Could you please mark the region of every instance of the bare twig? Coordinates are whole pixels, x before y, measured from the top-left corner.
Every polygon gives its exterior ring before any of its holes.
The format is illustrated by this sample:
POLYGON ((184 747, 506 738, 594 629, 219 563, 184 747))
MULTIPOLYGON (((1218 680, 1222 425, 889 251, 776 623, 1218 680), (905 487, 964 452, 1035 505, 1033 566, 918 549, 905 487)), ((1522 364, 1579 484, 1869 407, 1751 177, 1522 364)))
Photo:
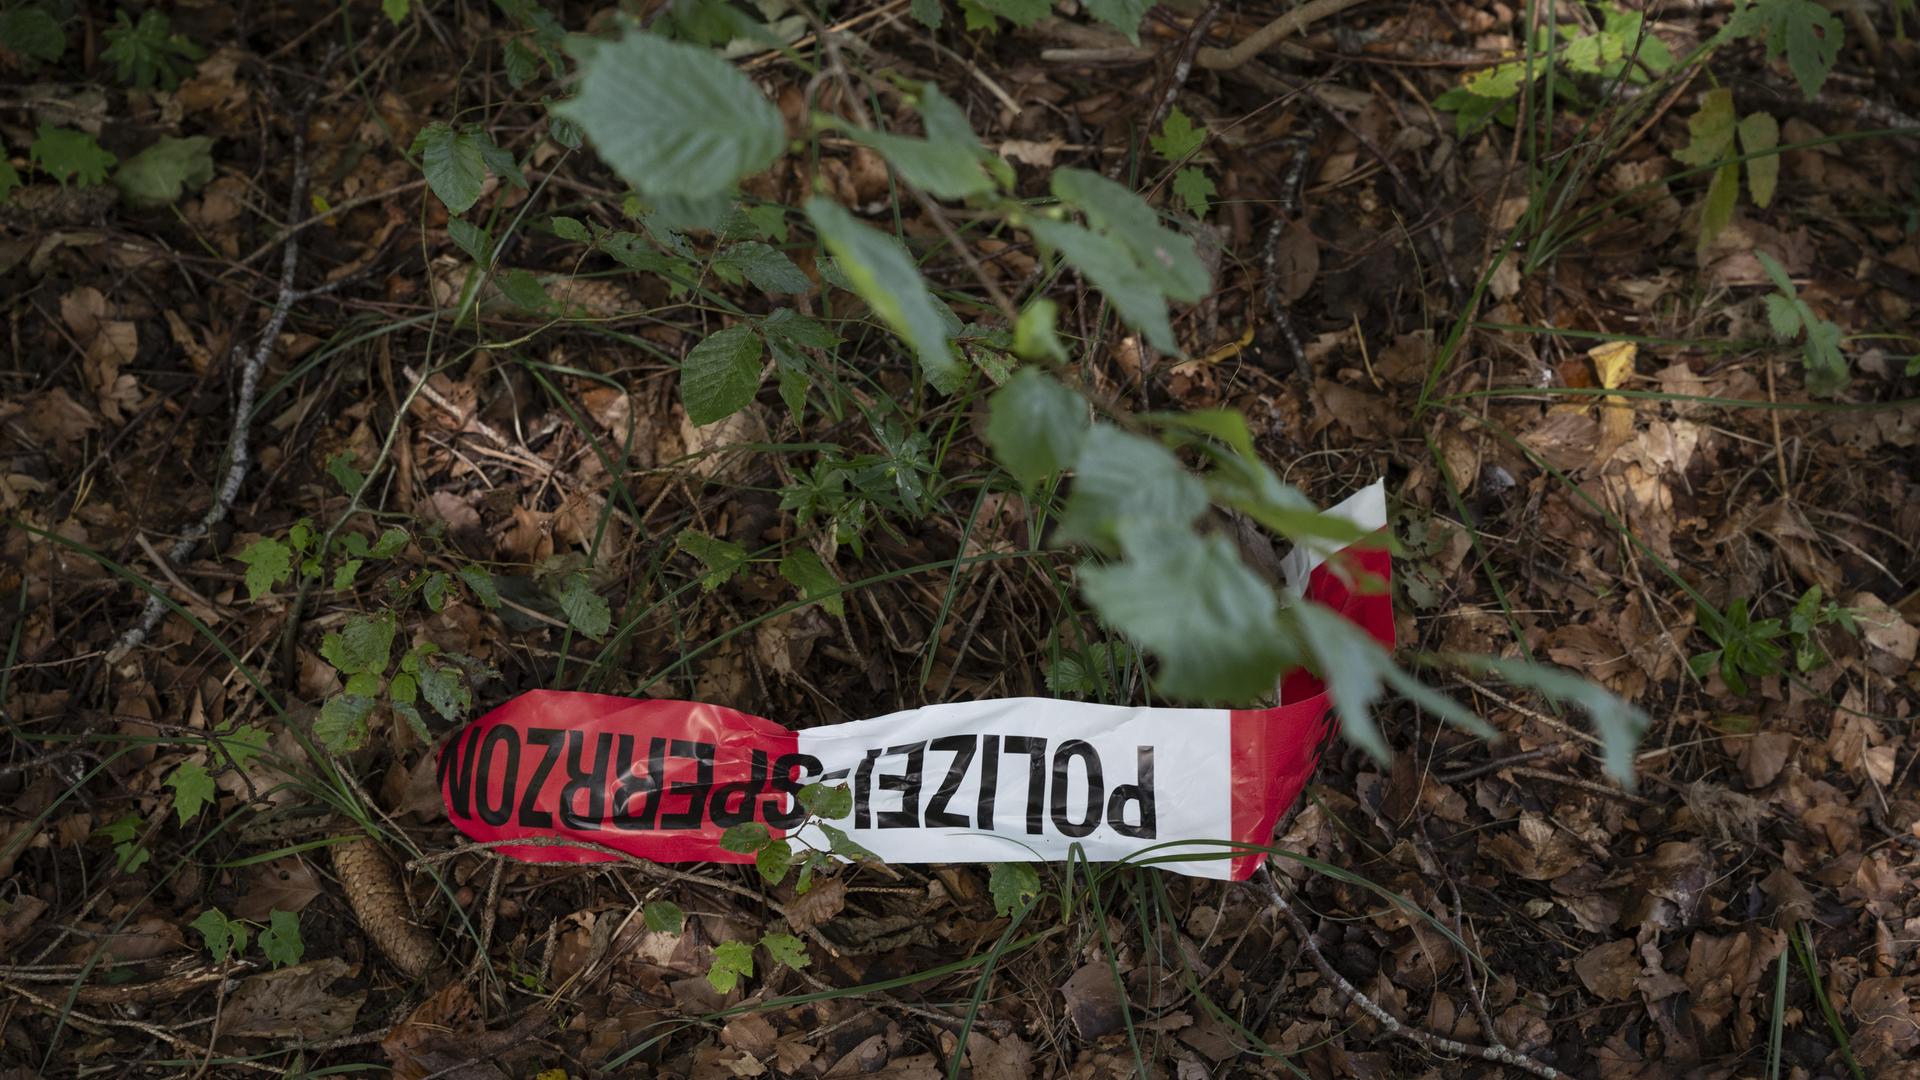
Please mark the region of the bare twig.
POLYGON ((1336 15, 1358 5, 1364 0, 1311 0, 1281 15, 1230 49, 1200 48, 1196 58, 1201 67, 1212 70, 1232 69, 1246 63, 1285 39, 1303 31, 1317 21, 1336 15))
POLYGON ((1263 870, 1259 877, 1270 901, 1286 920, 1318 972, 1341 993, 1364 1011, 1389 1035, 1406 1039, 1431 1052, 1487 1060, 1523 1070, 1546 1080, 1555 1080, 1564 1074, 1524 1053, 1509 1048, 1471 1045, 1405 1025, 1366 995, 1330 965, 1311 931, 1282 892, 1271 874, 1263 870))

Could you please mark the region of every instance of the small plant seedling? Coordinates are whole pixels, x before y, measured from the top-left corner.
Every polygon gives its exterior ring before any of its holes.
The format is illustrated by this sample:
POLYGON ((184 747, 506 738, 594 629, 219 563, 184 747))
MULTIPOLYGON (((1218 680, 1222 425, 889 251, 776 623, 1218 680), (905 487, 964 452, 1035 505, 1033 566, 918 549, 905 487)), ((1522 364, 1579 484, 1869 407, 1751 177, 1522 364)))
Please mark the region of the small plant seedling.
POLYGON ((1846 359, 1840 348, 1844 336, 1840 327, 1831 321, 1820 317, 1799 295, 1784 267, 1765 251, 1755 251, 1756 255, 1776 289, 1765 301, 1770 327, 1777 338, 1784 342, 1801 337, 1808 391, 1832 397, 1844 390, 1850 380, 1846 359))
POLYGON ((1824 598, 1822 587, 1813 584, 1797 600, 1787 619, 1751 619, 1746 598, 1735 598, 1723 613, 1706 604, 1697 605, 1698 621, 1704 632, 1720 647, 1692 656, 1689 667, 1700 677, 1717 668, 1727 686, 1737 694, 1747 694, 1746 678, 1784 674, 1790 651, 1795 672, 1805 675, 1828 661, 1817 634, 1822 627, 1837 626, 1849 634, 1859 634, 1859 625, 1853 611, 1824 598))
POLYGON ((182 34, 173 32, 169 17, 150 7, 134 22, 123 9, 116 13, 116 24, 105 31, 107 45, 100 56, 114 65, 117 79, 131 87, 144 90, 158 87, 171 91, 177 87, 183 74, 190 73, 206 53, 182 34))

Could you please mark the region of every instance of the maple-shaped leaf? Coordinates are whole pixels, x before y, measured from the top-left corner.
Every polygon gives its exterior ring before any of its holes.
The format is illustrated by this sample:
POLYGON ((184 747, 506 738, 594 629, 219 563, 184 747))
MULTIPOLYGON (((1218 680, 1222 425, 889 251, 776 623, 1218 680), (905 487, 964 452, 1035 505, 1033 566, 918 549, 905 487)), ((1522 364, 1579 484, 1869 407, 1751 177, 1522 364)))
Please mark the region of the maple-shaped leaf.
POLYGON ((64 187, 70 179, 85 187, 105 182, 109 169, 118 161, 117 156, 101 148, 93 136, 81 131, 57 127, 43 123, 36 128, 36 138, 29 148, 29 158, 64 187))

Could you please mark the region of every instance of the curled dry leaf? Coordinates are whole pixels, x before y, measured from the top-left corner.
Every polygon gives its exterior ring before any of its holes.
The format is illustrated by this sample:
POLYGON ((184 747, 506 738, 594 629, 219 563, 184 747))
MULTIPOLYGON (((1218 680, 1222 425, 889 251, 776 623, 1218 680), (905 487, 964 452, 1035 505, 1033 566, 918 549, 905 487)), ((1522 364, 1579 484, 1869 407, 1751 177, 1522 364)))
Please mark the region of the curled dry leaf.
POLYGON ((396 872, 379 845, 372 838, 363 837, 331 846, 333 867, 342 882, 348 900, 364 932, 397 968, 410 977, 419 977, 434 965, 435 949, 432 938, 409 920, 405 895, 396 872))
POLYGON ((315 1040, 336 1037, 351 1030, 367 995, 363 988, 343 995, 330 992, 332 984, 357 970, 345 961, 335 957, 250 976, 235 990, 224 1011, 220 1032, 225 1036, 315 1040))

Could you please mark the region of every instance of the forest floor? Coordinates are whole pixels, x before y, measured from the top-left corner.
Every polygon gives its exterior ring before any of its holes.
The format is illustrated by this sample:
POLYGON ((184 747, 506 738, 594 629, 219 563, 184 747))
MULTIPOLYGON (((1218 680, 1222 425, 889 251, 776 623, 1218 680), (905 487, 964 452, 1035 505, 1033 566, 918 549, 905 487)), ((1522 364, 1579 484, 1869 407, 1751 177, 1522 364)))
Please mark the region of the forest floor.
MULTIPOLYGON (((0 1077, 394 1073, 404 1077, 1249 1076, 1920 1077, 1920 674, 1920 128, 1920 50, 1895 27, 1898 5, 1857 4, 1831 78, 1810 101, 1784 58, 1743 40, 1641 97, 1571 70, 1564 101, 1466 125, 1436 100, 1524 49, 1526 9, 1493 2, 1344 4, 1252 60, 1211 61, 1286 5, 1154 7, 1133 44, 1068 1, 996 30, 922 27, 903 0, 834 7, 829 30, 868 68, 939 84, 1034 198, 1060 165, 1122 176, 1202 244, 1214 291, 1174 312, 1185 359, 1105 331, 1103 302, 1068 274, 1045 277, 1088 386, 1134 410, 1238 409, 1280 477, 1326 505, 1381 476, 1392 495, 1398 639, 1408 651, 1535 658, 1597 680, 1653 718, 1623 789, 1577 711, 1448 669, 1429 676, 1502 736, 1481 740, 1400 701, 1381 707, 1391 766, 1338 742, 1276 843, 1290 851, 1271 888, 1133 870, 1043 866, 1039 900, 1009 918, 978 865, 849 866, 803 896, 742 866, 524 865, 467 846, 443 812, 432 751, 447 722, 382 704, 359 750, 321 753, 310 736, 353 673, 333 642, 375 614, 438 685, 426 701, 465 717, 539 686, 719 702, 800 729, 944 701, 1052 693, 1139 702, 1143 684, 1088 676, 1106 636, 1073 592, 1071 568, 982 444, 983 396, 918 397, 899 351, 869 338, 842 358, 852 399, 906 402, 907 438, 817 394, 795 411, 772 392, 715 426, 686 420, 677 361, 754 295, 737 274, 689 297, 570 241, 564 220, 621 223, 625 186, 593 156, 556 143, 540 100, 568 92, 528 45, 530 4, 442 3, 228 4, 152 3, 187 47, 146 38, 160 71, 117 73, 109 5, 4 4, 53 14, 65 47, 0 49, 0 146, 21 184, 0 207, 0 504, 0 740, 0 1077), (825 554, 840 608, 795 603, 794 576, 761 559, 709 589, 686 531, 759 549, 790 534, 831 459, 924 485, 913 514, 875 494, 862 533, 825 554), (507 154, 476 196, 501 236, 496 286, 457 323, 475 240, 424 181, 416 139, 435 122, 470 124, 507 154), (259 581, 246 551, 334 532, 356 536, 355 571, 259 581), (805 967, 769 962, 722 992, 716 947, 801 933, 805 967), (1721 86, 1794 149, 1737 159, 1721 86), (122 165, 111 185, 80 149, 44 143, 48 126, 84 132, 122 165), (1707 128, 1727 141, 1692 172, 1707 128), (342 843, 343 815, 380 838, 342 843)), ((815 190, 913 238, 938 234, 870 150, 830 136, 745 187, 773 207, 815 190)), ((1730 4, 1647 2, 1645 28, 1678 58, 1730 18, 1730 4)), ((798 133, 814 83, 786 54, 732 50, 798 133)), ((1042 280, 1032 247, 977 237, 988 281, 1023 298, 1042 280)), ((1601 37, 1631 1, 1562 10, 1563 43, 1601 37)), ((946 256, 923 268, 963 303, 979 288, 946 256)), ((567 31, 610 27, 610 9, 553 4, 567 31)), ((786 252, 817 283, 811 240, 786 252)))

